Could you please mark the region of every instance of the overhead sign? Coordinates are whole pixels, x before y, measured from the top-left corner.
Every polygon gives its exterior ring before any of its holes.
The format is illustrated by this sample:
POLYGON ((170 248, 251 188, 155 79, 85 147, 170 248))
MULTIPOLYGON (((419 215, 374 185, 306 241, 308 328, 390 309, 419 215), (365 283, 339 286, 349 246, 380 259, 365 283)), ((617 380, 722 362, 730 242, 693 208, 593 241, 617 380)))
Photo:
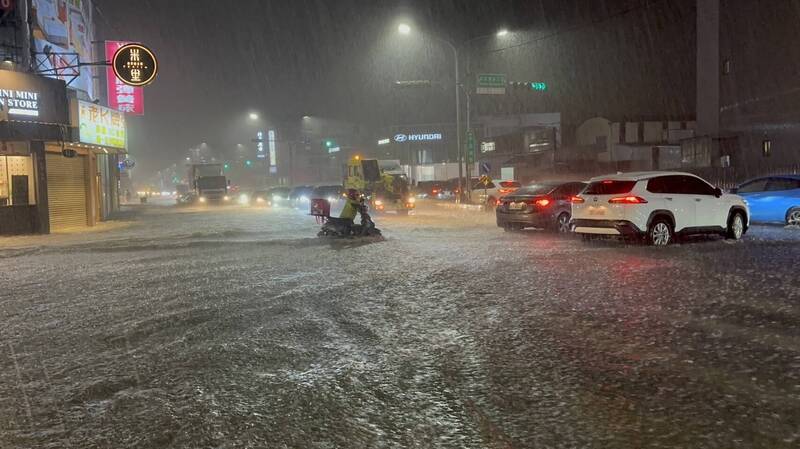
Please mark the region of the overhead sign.
POLYGON ((268 130, 268 142, 270 169, 271 174, 277 172, 276 145, 276 134, 275 130, 268 130))
POLYGON ((505 74, 477 74, 477 94, 504 95, 506 92, 506 88, 507 82, 505 74))
POLYGON ((398 143, 408 142, 429 141, 439 141, 443 139, 442 133, 411 134, 403 134, 402 133, 394 135, 394 141, 398 143))
POLYGON ((67 101, 66 88, 63 82, 43 77, 30 75, 20 72, 5 70, 0 70, 0 114, 3 120, 30 121, 37 122, 65 124, 69 123, 67 101))
POLYGON ((156 76, 158 69, 158 64, 155 55, 146 47, 140 44, 130 43, 119 48, 114 55, 112 61, 112 67, 116 76, 126 84, 133 86, 144 86, 152 82, 156 76))
POLYGON ((495 147, 495 142, 491 141, 492 142, 481 142, 481 153, 485 153, 495 151, 496 145, 495 147))
MULTIPOLYGON (((119 78, 115 74, 114 67, 108 66, 106 71, 108 102, 109 107, 132 115, 144 115, 144 96, 142 87, 137 87, 126 84, 119 78)), ((112 60, 118 49, 128 44, 127 42, 117 41, 105 41, 105 52, 107 60, 112 60)))
POLYGON ((121 112, 92 103, 83 101, 79 101, 79 140, 83 143, 123 149, 127 149, 127 139, 125 115, 121 112))
POLYGON ((336 153, 341 151, 341 149, 339 146, 335 146, 327 149, 329 154, 336 153))
POLYGON ((266 154, 264 142, 264 135, 263 131, 258 131, 256 140, 257 146, 257 150, 256 157, 259 159, 266 159, 267 155, 266 154))
POLYGON ((378 145, 386 145, 391 143, 391 139, 387 138, 383 139, 378 140, 378 145))

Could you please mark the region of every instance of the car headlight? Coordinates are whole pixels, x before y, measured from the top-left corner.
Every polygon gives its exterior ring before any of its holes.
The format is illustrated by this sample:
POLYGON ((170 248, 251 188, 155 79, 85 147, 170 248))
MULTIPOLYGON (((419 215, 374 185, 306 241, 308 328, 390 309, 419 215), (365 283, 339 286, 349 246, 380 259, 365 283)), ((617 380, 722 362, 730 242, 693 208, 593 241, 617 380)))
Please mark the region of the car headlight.
POLYGON ((376 200, 375 203, 376 206, 382 206, 383 204, 384 203, 380 200, 376 200))
POLYGON ((201 197, 198 198, 198 200, 200 203, 204 203, 206 202, 206 198, 201 196, 201 197))
POLYGON ((259 196, 256 200, 256 202, 260 203, 264 203, 265 202, 264 198, 260 197, 259 196))
POLYGON ((230 197, 226 195, 226 196, 223 197, 223 201, 229 201, 230 199, 230 197))
POLYGON ((415 203, 416 199, 417 198, 411 197, 409 197, 407 201, 407 202, 411 204, 415 203))
POLYGON ((248 195, 244 194, 243 194, 241 195, 240 195, 238 200, 240 204, 246 204, 249 202, 249 198, 248 195))

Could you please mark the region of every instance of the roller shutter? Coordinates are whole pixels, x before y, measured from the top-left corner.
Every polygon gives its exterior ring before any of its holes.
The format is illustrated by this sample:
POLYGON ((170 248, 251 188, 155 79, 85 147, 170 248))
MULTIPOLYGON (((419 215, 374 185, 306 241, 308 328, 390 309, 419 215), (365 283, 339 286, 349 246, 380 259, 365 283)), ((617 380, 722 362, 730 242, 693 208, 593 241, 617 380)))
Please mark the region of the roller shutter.
POLYGON ((47 180, 50 222, 51 230, 58 230, 70 228, 87 226, 85 156, 77 156, 73 158, 67 158, 59 154, 48 154, 46 155, 47 171, 47 180))

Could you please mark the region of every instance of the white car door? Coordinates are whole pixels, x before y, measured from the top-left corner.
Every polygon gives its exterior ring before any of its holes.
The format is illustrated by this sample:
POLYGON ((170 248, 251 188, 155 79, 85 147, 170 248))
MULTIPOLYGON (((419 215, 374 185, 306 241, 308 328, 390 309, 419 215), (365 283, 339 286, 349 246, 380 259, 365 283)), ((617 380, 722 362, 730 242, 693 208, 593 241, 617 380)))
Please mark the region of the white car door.
POLYGON ((677 175, 665 176, 664 184, 665 183, 663 198, 664 202, 663 207, 673 213, 675 221, 675 231, 678 232, 684 229, 697 226, 696 221, 696 207, 694 199, 691 195, 687 194, 686 180, 687 176, 677 175))
POLYGON ((696 222, 695 227, 727 227, 727 213, 724 202, 715 195, 715 188, 699 178, 686 176, 684 185, 688 194, 695 205, 695 218, 696 222))

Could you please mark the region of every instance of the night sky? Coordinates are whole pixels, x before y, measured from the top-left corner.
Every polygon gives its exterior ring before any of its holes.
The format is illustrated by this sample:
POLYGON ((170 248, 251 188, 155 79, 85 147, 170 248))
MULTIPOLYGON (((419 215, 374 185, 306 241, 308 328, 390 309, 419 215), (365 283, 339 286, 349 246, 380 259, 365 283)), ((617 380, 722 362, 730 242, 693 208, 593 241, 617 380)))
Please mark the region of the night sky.
POLYGON ((477 49, 490 49, 504 45, 526 47, 526 41, 562 31, 566 33, 653 3, 664 3, 657 0, 575 0, 493 1, 463 0, 405 1, 371 0, 295 0, 289 1, 247 0, 226 1, 214 0, 96 0, 98 40, 137 40, 153 48, 160 60, 160 74, 154 83, 145 90, 145 117, 130 117, 129 147, 138 165, 138 178, 184 158, 187 149, 205 141, 222 152, 238 143, 248 143, 254 130, 246 115, 256 110, 268 121, 294 120, 304 115, 337 118, 376 126, 449 121, 452 115, 452 62, 449 49, 434 40, 399 36, 395 29, 401 20, 459 42, 493 33, 502 26, 518 32, 513 42, 500 43, 489 40, 477 41, 477 49), (398 92, 391 84, 400 79, 429 79, 441 82, 444 87, 427 92, 398 92))

